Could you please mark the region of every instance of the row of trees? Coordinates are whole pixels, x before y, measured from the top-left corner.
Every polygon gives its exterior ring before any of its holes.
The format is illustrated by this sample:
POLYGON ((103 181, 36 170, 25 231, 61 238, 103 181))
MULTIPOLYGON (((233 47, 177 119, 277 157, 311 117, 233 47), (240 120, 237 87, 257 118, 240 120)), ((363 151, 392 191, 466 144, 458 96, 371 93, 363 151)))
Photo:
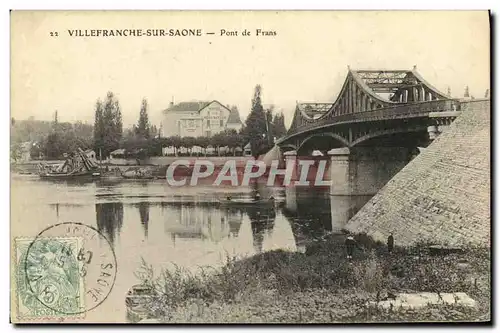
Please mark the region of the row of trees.
MULTIPOLYGON (((476 99, 475 98, 474 96, 470 94, 469 90, 469 86, 466 86, 464 90, 464 92, 463 96, 466 98, 476 99)), ((486 89, 484 94, 484 98, 490 98, 490 89, 486 89)), ((448 85, 447 90, 447 96, 450 96, 451 98, 451 89, 448 85)))
POLYGON ((159 156, 163 155, 163 147, 173 147, 175 155, 178 155, 181 147, 187 148, 189 156, 193 153, 193 147, 200 147, 202 150, 202 154, 207 155, 207 148, 211 147, 215 149, 215 154, 220 155, 221 152, 220 147, 228 147, 234 156, 238 147, 242 148, 246 143, 245 139, 241 132, 233 130, 227 130, 208 137, 182 137, 178 136, 160 137, 157 136, 146 139, 137 135, 127 137, 123 139, 120 146, 125 150, 125 155, 138 157, 149 156, 159 156))
POLYGON ((45 137, 35 143, 31 147, 30 154, 32 158, 37 158, 41 156, 51 159, 56 159, 61 157, 65 152, 74 151, 78 148, 87 149, 92 147, 92 126, 90 125, 79 122, 73 124, 65 122, 60 124, 56 112, 52 126, 51 132, 45 137))
POLYGON ((75 123, 63 122, 59 122, 56 111, 53 121, 48 121, 36 120, 32 117, 25 120, 21 120, 11 119, 11 150, 13 159, 19 158, 24 149, 22 144, 28 142, 31 144, 29 152, 32 158, 38 158, 44 156, 51 159, 57 158, 65 152, 72 151, 79 147, 84 149, 91 148, 93 143, 93 126, 79 121, 75 123))
MULTIPOLYGON (((113 92, 108 92, 104 100, 98 99, 95 104, 94 115, 94 126, 77 122, 76 124, 60 123, 56 112, 53 122, 43 122, 44 133, 35 138, 31 154, 34 159, 40 156, 50 159, 59 159, 66 153, 80 148, 85 149, 93 148, 98 156, 105 158, 109 156, 111 152, 119 148, 123 148, 129 153, 140 152, 144 155, 162 155, 162 147, 174 147, 175 151, 183 146, 190 151, 196 146, 201 147, 206 153, 206 147, 214 147, 219 155, 219 147, 228 147, 234 154, 237 147, 243 148, 246 143, 250 142, 253 155, 264 153, 274 145, 274 139, 286 134, 283 113, 274 113, 273 106, 264 111, 261 96, 262 86, 256 85, 251 104, 251 111, 241 131, 229 130, 216 134, 210 137, 185 137, 173 136, 161 137, 158 129, 150 124, 148 112, 149 106, 146 99, 142 100, 137 124, 124 131, 120 104, 113 92)), ((29 137, 31 142, 33 131, 29 129, 34 126, 32 119, 22 126, 20 131, 19 140, 14 141, 18 145, 29 137)), ((16 121, 12 119, 11 128, 16 126, 16 121)))
POLYGON ((220 155, 220 147, 228 147, 233 155, 236 154, 236 148, 242 148, 246 144, 245 139, 241 132, 239 134, 236 130, 232 129, 221 132, 209 137, 183 137, 175 136, 158 139, 162 147, 172 147, 176 150, 175 154, 182 147, 186 148, 189 152, 191 154, 193 146, 201 147, 205 155, 207 152, 207 148, 211 147, 215 149, 216 154, 220 155))

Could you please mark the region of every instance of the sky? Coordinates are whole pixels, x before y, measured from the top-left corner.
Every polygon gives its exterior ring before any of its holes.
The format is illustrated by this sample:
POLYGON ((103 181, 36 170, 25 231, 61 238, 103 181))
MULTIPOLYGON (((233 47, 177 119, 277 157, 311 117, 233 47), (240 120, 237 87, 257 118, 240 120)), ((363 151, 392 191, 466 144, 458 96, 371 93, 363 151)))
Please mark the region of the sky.
POLYGON ((124 125, 128 127, 137 122, 142 98, 148 99, 150 122, 159 126, 162 112, 171 101, 214 100, 238 107, 243 119, 249 113, 255 84, 262 85, 262 100, 265 105, 274 104, 276 110, 284 112, 287 126, 291 123, 296 102, 333 102, 342 86, 349 66, 353 69, 411 69, 415 64, 419 73, 429 82, 444 93, 449 86, 454 97, 461 97, 467 84, 473 96, 480 98, 490 86, 489 16, 486 11, 374 11, 354 12, 344 11, 234 12, 63 12, 11 12, 11 117, 24 120, 32 115, 35 119, 50 120, 57 109, 59 121, 81 121, 93 123, 95 101, 104 98, 109 90, 120 100, 124 125), (203 36, 177 37, 71 37, 67 31, 76 29, 202 29, 203 36), (255 36, 256 29, 275 32, 275 36, 255 36), (220 36, 220 29, 239 32, 237 36, 220 36), (252 36, 240 36, 246 28, 252 36))

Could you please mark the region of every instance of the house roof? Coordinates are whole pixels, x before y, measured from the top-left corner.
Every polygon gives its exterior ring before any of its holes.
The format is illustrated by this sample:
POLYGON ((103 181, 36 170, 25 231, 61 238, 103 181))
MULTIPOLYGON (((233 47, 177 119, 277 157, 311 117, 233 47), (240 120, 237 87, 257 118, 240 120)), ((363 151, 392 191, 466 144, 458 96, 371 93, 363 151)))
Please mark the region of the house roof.
POLYGON ((182 111, 191 112, 196 111, 196 112, 213 102, 201 101, 192 101, 190 102, 181 102, 172 106, 165 110, 168 111, 182 111))
POLYGON ((228 118, 227 123, 232 124, 242 124, 239 113, 237 109, 232 109, 234 110, 229 110, 231 111, 228 118))
POLYGON ((227 120, 231 123, 241 123, 238 112, 232 112, 228 107, 216 100, 210 101, 197 101, 181 102, 172 106, 165 110, 167 112, 171 111, 178 112, 199 112, 209 105, 213 103, 217 103, 230 112, 229 119, 233 119, 231 121, 227 120))
POLYGON ((125 154, 125 149, 118 149, 113 151, 109 154, 116 155, 121 154, 125 154))

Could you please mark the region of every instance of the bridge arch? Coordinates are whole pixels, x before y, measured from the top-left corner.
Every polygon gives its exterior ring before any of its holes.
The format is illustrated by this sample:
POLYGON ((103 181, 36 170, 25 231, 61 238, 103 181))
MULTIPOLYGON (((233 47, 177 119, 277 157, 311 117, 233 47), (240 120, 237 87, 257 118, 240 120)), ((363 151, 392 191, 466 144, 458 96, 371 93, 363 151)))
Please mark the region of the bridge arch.
POLYGON ((350 147, 358 146, 367 142, 373 139, 396 134, 418 133, 421 132, 427 136, 427 127, 423 125, 407 128, 394 128, 375 131, 369 133, 358 138, 352 142, 351 141, 350 147))
POLYGON ((344 147, 348 147, 349 143, 346 139, 339 135, 335 133, 329 132, 323 133, 315 133, 308 136, 299 144, 296 151, 298 155, 307 147, 307 143, 316 138, 329 138, 327 144, 319 148, 324 150, 328 150, 332 148, 344 147), (331 144, 336 143, 338 144, 331 144))
POLYGON ((297 146, 292 144, 284 144, 286 145, 281 145, 280 148, 282 152, 290 151, 291 150, 295 150, 295 151, 297 150, 297 146))

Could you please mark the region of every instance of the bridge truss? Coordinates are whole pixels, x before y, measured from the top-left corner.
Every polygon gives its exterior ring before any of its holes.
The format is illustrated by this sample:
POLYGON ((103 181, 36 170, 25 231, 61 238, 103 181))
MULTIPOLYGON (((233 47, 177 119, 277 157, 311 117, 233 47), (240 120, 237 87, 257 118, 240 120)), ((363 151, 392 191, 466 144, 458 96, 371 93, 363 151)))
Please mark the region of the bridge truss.
MULTIPOLYGON (((346 79, 336 100, 332 103, 297 103, 293 120, 286 137, 278 141, 279 146, 297 146, 300 136, 311 134, 324 133, 326 127, 331 128, 335 126, 335 130, 328 133, 336 136, 347 145, 352 145, 363 140, 363 136, 373 136, 374 132, 382 133, 382 129, 388 127, 388 131, 396 132, 407 129, 416 131, 415 126, 420 130, 424 127, 430 125, 425 121, 413 121, 409 124, 410 119, 426 117, 432 112, 455 110, 459 107, 459 102, 442 93, 430 84, 414 68, 410 70, 355 70, 349 69, 346 79), (399 123, 403 124, 403 128, 399 129, 392 126, 399 123), (393 125, 387 126, 390 119, 393 125)), ((455 118, 449 117, 440 122, 447 123, 455 118)))

